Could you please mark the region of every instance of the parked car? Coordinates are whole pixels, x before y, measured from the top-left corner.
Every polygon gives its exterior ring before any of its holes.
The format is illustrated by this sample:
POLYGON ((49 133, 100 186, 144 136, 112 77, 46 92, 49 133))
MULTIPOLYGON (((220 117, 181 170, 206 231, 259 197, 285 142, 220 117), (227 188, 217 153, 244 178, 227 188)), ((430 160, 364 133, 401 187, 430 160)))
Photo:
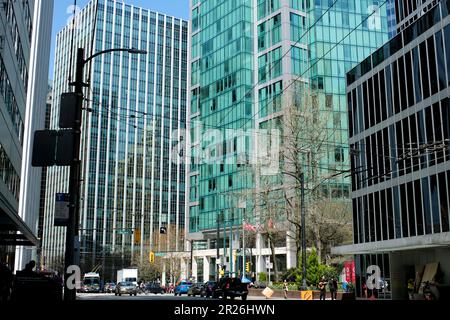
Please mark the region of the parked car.
POLYGON ((131 282, 119 282, 116 287, 115 289, 115 293, 116 297, 117 295, 121 296, 122 294, 126 294, 137 296, 137 288, 135 284, 131 282))
POLYGON ((193 284, 191 282, 183 281, 178 285, 176 286, 174 290, 174 294, 175 296, 180 295, 180 296, 183 294, 187 294, 189 289, 193 284))
POLYGON ((158 283, 150 283, 146 285, 144 290, 146 294, 147 293, 159 294, 163 294, 165 293, 165 289, 158 283))
POLYGON ((225 301, 229 296, 233 301, 235 297, 240 297, 243 301, 247 300, 248 292, 247 284, 243 283, 240 278, 235 278, 225 277, 220 280, 218 287, 215 291, 215 297, 222 297, 225 301))
POLYGON ((196 283, 190 287, 187 293, 188 296, 192 296, 194 297, 198 295, 200 295, 200 297, 205 297, 206 295, 204 284, 200 283, 196 283))
POLYGON ((214 281, 208 281, 204 284, 205 292, 205 296, 207 297, 211 297, 216 298, 214 294, 214 293, 218 286, 218 283, 214 281))
POLYGON ((113 293, 115 292, 116 284, 114 282, 110 282, 105 284, 105 289, 103 290, 107 293, 113 293))

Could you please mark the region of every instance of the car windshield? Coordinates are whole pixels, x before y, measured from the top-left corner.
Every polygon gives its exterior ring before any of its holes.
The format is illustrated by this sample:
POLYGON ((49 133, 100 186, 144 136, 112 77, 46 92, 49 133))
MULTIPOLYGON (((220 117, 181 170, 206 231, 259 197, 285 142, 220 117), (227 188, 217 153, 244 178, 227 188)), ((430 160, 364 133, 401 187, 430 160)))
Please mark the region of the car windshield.
POLYGON ((131 286, 134 285, 130 282, 121 282, 120 285, 123 286, 131 286))

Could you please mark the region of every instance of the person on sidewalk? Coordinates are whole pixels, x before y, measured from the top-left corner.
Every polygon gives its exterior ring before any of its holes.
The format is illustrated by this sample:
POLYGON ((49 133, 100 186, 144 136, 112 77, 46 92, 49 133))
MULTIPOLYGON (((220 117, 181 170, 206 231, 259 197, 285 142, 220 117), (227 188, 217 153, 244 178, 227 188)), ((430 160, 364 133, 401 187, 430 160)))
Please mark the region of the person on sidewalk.
POLYGON ((327 282, 325 278, 325 276, 323 276, 320 281, 318 285, 318 287, 320 291, 320 300, 326 300, 326 288, 327 282))
POLYGON ((328 283, 331 296, 332 301, 333 300, 337 300, 337 296, 338 284, 336 278, 335 279, 334 277, 330 279, 329 283, 328 283))
POLYGON ((284 300, 285 299, 289 298, 287 296, 289 290, 287 280, 285 279, 283 283, 284 296, 284 300))

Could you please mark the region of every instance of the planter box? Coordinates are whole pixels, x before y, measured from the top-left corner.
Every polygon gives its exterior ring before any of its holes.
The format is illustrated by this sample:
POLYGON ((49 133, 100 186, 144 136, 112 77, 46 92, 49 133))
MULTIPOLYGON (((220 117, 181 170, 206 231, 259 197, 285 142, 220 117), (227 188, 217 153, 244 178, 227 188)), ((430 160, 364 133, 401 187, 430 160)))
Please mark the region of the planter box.
MULTIPOLYGON (((337 295, 337 300, 355 300, 355 293, 353 292, 348 293, 342 292, 338 292, 337 295)), ((288 298, 291 299, 301 299, 301 291, 293 290, 292 291, 288 291, 288 298)), ((258 289, 250 288, 249 291, 249 296, 263 297, 262 293, 263 289, 258 289)), ((280 290, 274 290, 273 298, 284 298, 284 291, 280 290)), ((313 299, 315 300, 319 300, 320 298, 320 291, 315 290, 317 291, 313 291, 313 299)), ((327 296, 326 294, 327 299, 331 299, 331 293, 327 291, 327 296)))

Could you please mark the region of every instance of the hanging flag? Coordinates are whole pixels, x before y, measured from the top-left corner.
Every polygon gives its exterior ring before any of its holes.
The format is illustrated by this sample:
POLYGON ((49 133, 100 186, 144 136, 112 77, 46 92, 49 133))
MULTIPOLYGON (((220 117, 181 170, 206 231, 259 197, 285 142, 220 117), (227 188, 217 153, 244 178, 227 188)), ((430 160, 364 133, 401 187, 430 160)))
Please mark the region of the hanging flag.
POLYGON ((254 232, 258 231, 257 230, 256 226, 254 226, 250 224, 249 224, 246 222, 244 222, 243 228, 245 229, 243 230, 254 232))

